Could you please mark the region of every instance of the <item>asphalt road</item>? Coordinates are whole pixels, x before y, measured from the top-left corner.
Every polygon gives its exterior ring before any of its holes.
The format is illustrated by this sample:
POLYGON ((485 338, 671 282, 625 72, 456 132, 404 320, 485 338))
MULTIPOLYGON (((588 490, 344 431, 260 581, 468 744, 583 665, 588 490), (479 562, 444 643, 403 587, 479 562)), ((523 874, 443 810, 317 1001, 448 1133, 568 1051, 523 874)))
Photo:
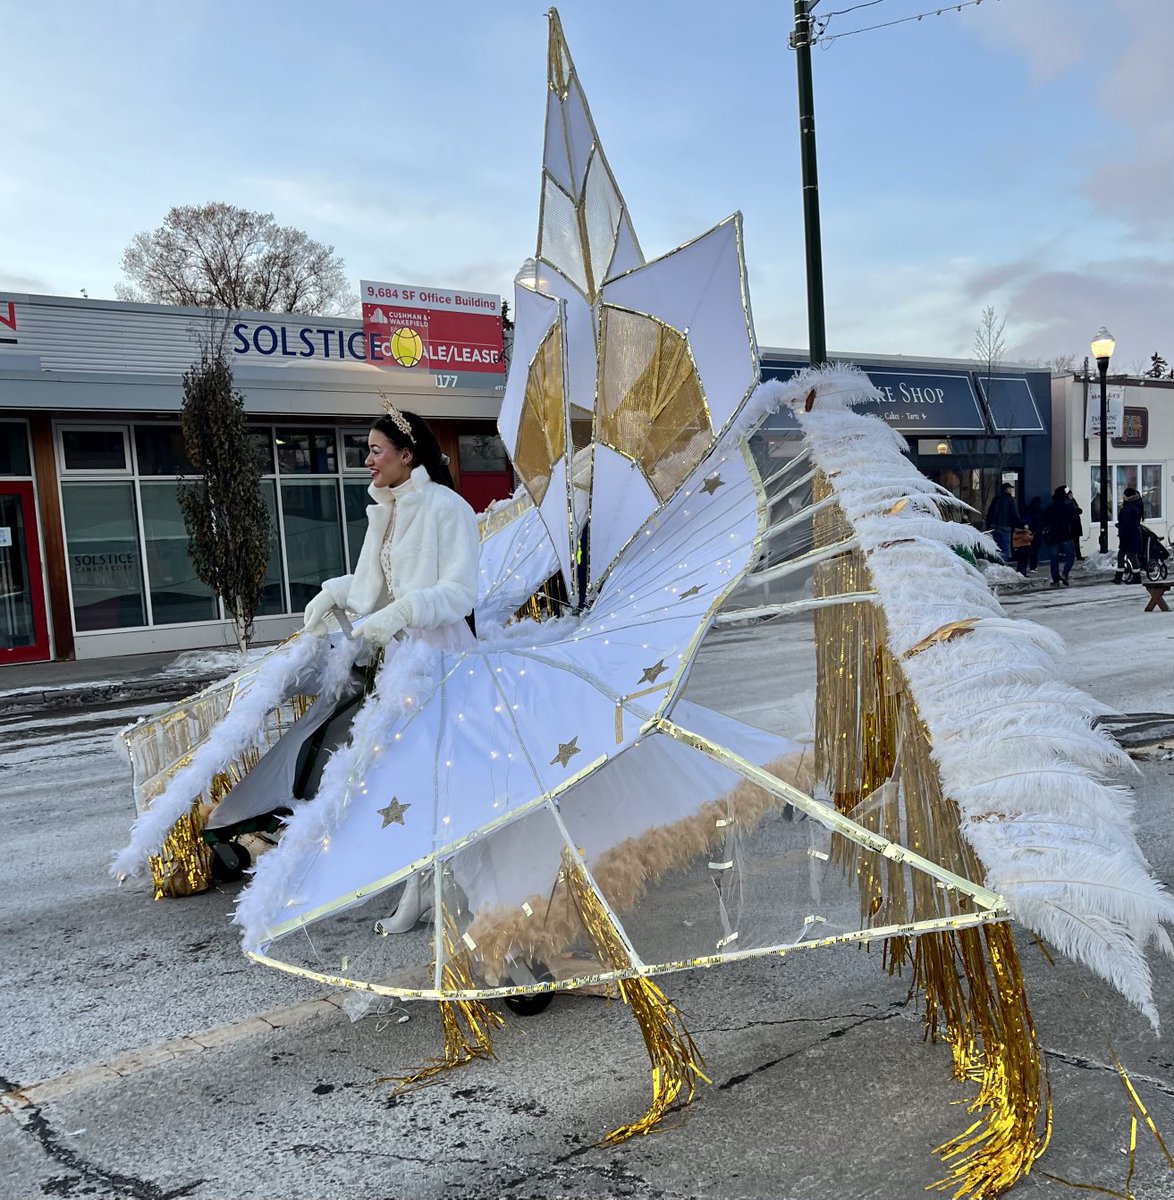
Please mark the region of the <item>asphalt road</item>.
MULTIPOLYGON (((648 1098, 647 1062, 637 1027, 623 1007, 594 997, 564 996, 537 1018, 510 1017, 496 1044, 498 1061, 474 1064, 415 1094, 393 1099, 379 1077, 410 1071, 440 1050, 440 1026, 433 1005, 369 1016, 355 1023, 312 986, 247 963, 228 924, 234 889, 154 904, 140 883, 118 888, 103 870, 130 820, 129 773, 111 748, 111 733, 143 709, 54 710, 0 720, 0 914, 5 952, 0 967, 0 1091, 9 1092, 0 1121, 0 1200, 40 1197, 236 1197, 691 1196, 858 1200, 918 1196, 942 1174, 933 1148, 966 1127, 968 1089, 950 1078, 948 1049, 927 1044, 903 983, 885 976, 877 954, 842 948, 669 977, 664 982, 705 1055, 712 1082, 654 1134, 609 1150, 594 1145, 603 1132, 642 1113, 648 1098)), ((1065 960, 1051 965, 1025 934, 1019 939, 1032 1006, 1052 1081, 1056 1124, 1048 1154, 1012 1196, 1075 1194, 1042 1173, 1121 1191, 1130 1112, 1110 1052, 1122 1058, 1148 1110, 1174 1148, 1174 1049, 1106 986, 1065 960)), ((1071 646, 1063 668, 1072 680, 1130 713, 1174 713, 1174 615, 1141 613, 1140 591, 1098 585, 1008 598, 1009 609, 1064 631, 1071 646)), ((810 651, 760 629, 727 631, 709 644, 692 680, 690 696, 769 727, 806 697, 778 698, 780 676, 810 651)), ((1139 762, 1137 818, 1140 840, 1159 876, 1174 887, 1174 760, 1159 752, 1139 762)), ((1132 1188, 1139 1200, 1174 1199, 1174 1176, 1143 1129, 1132 1188)), ((1174 962, 1154 958, 1155 991, 1166 1031, 1174 1031, 1174 962)))

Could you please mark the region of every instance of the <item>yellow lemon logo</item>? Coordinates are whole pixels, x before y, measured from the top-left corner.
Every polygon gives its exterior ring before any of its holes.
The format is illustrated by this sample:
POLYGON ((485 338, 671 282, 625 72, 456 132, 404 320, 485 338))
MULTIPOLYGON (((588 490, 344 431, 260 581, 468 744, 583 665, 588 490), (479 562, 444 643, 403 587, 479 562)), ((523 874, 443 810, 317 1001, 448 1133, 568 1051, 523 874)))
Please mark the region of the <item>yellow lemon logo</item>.
POLYGON ((391 337, 390 347, 392 356, 399 365, 406 367, 414 367, 420 362, 423 354, 423 349, 421 337, 414 329, 403 327, 394 331, 391 337))

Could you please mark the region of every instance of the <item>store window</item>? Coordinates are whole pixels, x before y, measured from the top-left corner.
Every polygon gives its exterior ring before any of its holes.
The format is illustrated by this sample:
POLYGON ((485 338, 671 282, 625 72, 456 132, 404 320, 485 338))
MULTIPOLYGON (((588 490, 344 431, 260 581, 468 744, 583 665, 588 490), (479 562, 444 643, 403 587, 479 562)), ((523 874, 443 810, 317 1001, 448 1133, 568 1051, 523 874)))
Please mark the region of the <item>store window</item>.
POLYGON ((140 486, 145 553, 153 623, 157 625, 212 620, 218 616, 218 606, 213 591, 197 577, 188 552, 188 534, 178 500, 176 483, 171 480, 163 482, 143 482, 140 486))
MULTIPOLYGON (((1147 464, 1113 464, 1110 468, 1111 486, 1109 490, 1109 521, 1115 523, 1125 489, 1130 487, 1139 491, 1142 496, 1144 519, 1165 520, 1165 514, 1162 464, 1151 463, 1147 464)), ((1092 465, 1090 469, 1091 494, 1092 498, 1090 521, 1095 524, 1100 522, 1100 482, 1101 478, 1099 465, 1092 465)))
MULTIPOLYGON (((58 425, 58 454, 62 467, 61 486, 77 631, 84 632, 220 620, 222 608, 209 588, 197 579, 189 557, 187 535, 176 493, 182 477, 195 478, 177 424, 136 422, 133 426, 58 425)), ((366 458, 366 428, 290 429, 254 425, 248 438, 263 467, 262 490, 271 521, 272 542, 257 616, 300 613, 324 581, 354 569, 366 534, 369 478, 360 457, 366 458)), ((9 458, 21 466, 29 451, 8 435, 7 423, 0 423, 9 458)))
POLYGON ((120 426, 76 426, 62 428, 60 432, 61 464, 64 472, 129 472, 130 460, 127 430, 120 426))
POLYGON ((12 420, 1 420, 0 425, 0 476, 10 476, 27 477, 31 476, 31 466, 27 427, 24 421, 12 420))
POLYGON ((135 427, 135 441, 139 474, 145 476, 190 476, 196 473, 187 455, 182 432, 180 425, 140 425, 135 427))
POLYGON ((344 469, 348 471, 366 470, 365 461, 368 454, 368 430, 344 430, 341 434, 342 440, 344 469))
POLYGON ((511 465, 502 440, 496 433, 461 434, 458 438, 458 453, 461 473, 484 473, 510 471, 511 465))
POLYGON ((262 474, 267 475, 273 475, 275 471, 274 451, 272 429, 251 429, 248 434, 249 443, 255 455, 262 474))
POLYGON ((288 611, 285 594, 279 519, 277 510, 276 483, 272 478, 262 480, 262 492, 269 517, 270 537, 270 554, 263 582, 261 598, 256 615, 278 615, 288 611))
POLYGON ((280 474, 334 474, 337 470, 336 435, 335 429, 317 430, 305 430, 277 429, 276 434, 277 455, 280 474))
POLYGON ((347 480, 343 483, 348 550, 349 570, 354 571, 368 526, 367 509, 372 503, 368 488, 369 483, 347 480))
POLYGON ((73 602, 75 627, 79 631, 144 626, 147 622, 133 482, 63 482, 62 501, 67 549, 67 558, 73 602))
POLYGON ((323 580, 344 575, 338 487, 338 480, 285 480, 280 487, 291 607, 294 612, 301 611, 319 591, 323 580))

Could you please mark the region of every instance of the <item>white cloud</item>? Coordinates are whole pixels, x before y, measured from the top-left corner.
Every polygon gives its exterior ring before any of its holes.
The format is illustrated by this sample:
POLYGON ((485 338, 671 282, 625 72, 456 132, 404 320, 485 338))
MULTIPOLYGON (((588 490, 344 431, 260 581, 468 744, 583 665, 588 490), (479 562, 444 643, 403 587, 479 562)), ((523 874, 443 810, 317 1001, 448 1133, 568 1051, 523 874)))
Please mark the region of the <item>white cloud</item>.
POLYGON ((1096 46, 1093 36, 1095 10, 1088 0, 1011 0, 997 5, 989 0, 987 5, 981 5, 964 11, 964 20, 980 40, 994 48, 1022 55, 1026 60, 1033 80, 1040 82, 1056 78, 1077 64, 1089 59, 1096 46))

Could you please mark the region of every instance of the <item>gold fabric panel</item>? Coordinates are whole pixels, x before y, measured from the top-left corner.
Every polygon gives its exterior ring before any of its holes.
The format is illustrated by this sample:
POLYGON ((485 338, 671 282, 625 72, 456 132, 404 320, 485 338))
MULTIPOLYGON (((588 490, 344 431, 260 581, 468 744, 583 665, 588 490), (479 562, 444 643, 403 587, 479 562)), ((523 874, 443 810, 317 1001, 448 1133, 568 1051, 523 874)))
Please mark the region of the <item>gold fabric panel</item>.
POLYGON ((563 366, 560 327, 557 321, 541 343, 530 366, 524 396, 514 459, 514 465, 536 506, 541 504, 549 485, 552 466, 566 454, 566 432, 564 412, 563 366))
POLYGON ((638 461, 659 498, 666 501, 696 467, 713 441, 713 429, 684 335, 652 318, 604 305, 601 312, 600 368, 595 439, 638 461))
MULTIPOLYGON (((1010 926, 1001 925, 887 939, 883 962, 890 974, 910 970, 912 990, 923 994, 926 1036, 932 1040, 942 1037, 952 1049, 955 1076, 978 1087, 968 1109, 975 1122, 960 1136, 937 1148, 948 1168, 948 1176, 934 1187, 952 1192, 954 1200, 992 1200, 1027 1173, 1046 1146, 1050 1128, 1050 1098, 1010 926)), ((930 735, 919 715, 903 671, 888 649, 885 617, 878 604, 848 603, 816 610, 815 619, 817 667, 816 773, 825 783, 838 810, 889 839, 900 841, 956 874, 978 882, 985 878, 980 862, 961 834, 958 805, 945 793, 932 755, 930 735)), ((836 836, 832 856, 859 887, 862 925, 899 925, 973 910, 972 900, 915 871, 908 879, 900 865, 862 853, 856 844, 836 836)), ((815 596, 854 594, 872 588, 866 556, 853 550, 815 568, 815 596)), ((841 509, 834 504, 814 517, 815 547, 830 545, 851 532, 841 509)), ((812 499, 820 501, 832 492, 826 477, 816 476, 812 499)))

